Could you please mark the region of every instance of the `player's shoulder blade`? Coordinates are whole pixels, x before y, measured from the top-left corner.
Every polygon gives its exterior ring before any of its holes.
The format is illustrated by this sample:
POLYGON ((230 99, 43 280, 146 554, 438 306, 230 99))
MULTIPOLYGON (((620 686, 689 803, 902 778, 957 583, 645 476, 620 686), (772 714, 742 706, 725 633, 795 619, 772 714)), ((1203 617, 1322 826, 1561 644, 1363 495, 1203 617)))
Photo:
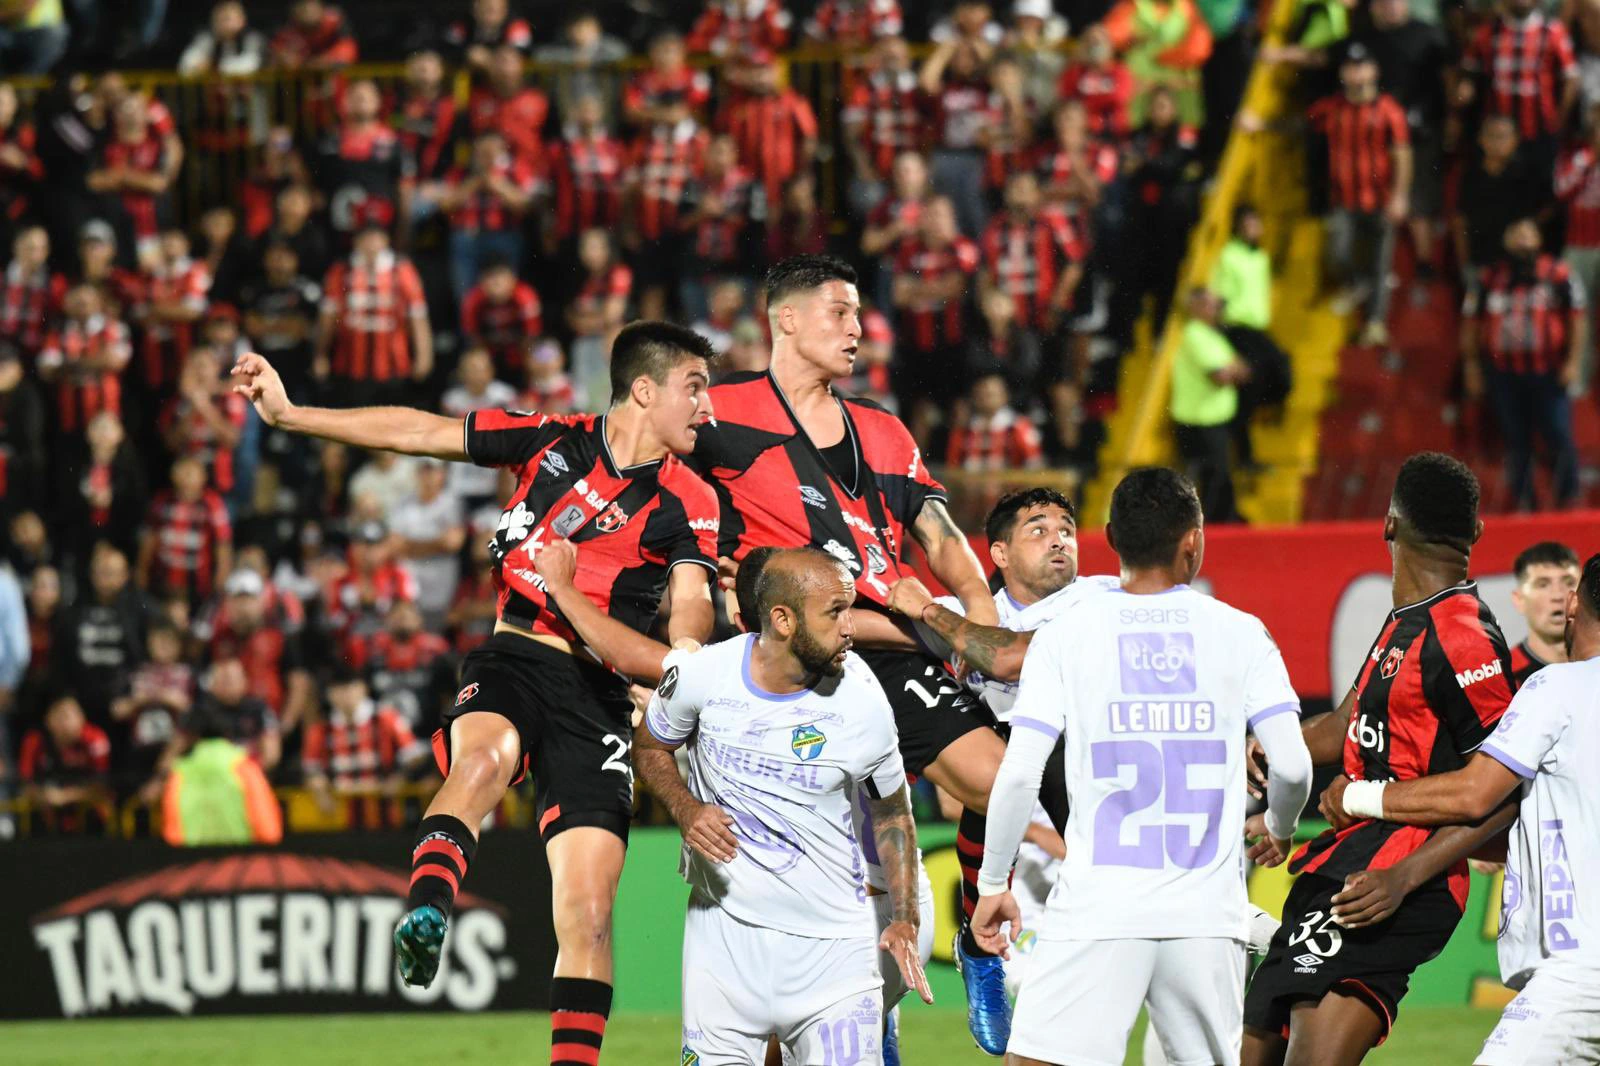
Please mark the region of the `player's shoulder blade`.
POLYGON ((1509 645, 1491 608, 1480 598, 1476 582, 1452 590, 1433 601, 1428 607, 1428 618, 1441 645, 1449 650, 1469 650, 1489 647, 1509 658, 1509 645))

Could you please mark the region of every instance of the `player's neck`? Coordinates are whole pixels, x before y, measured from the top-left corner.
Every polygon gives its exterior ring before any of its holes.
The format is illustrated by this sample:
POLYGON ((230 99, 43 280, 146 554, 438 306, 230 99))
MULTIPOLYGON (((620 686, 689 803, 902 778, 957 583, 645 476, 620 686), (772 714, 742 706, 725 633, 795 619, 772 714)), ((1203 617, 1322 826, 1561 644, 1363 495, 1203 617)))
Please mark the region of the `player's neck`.
MULTIPOLYGON (((1570 661, 1581 662, 1600 656, 1600 624, 1585 622, 1580 615, 1575 634, 1570 661)), ((1563 647, 1561 660, 1545 660, 1549 662, 1554 661, 1565 662, 1570 660, 1563 647)))
POLYGON ((642 410, 629 403, 608 410, 604 418, 604 436, 614 462, 622 469, 663 459, 669 450, 652 431, 642 410))
POLYGON ((1393 606, 1397 609, 1426 600, 1448 589, 1464 584, 1468 579, 1468 555, 1442 546, 1435 550, 1420 549, 1395 552, 1392 591, 1393 606))
POLYGON ((831 379, 827 373, 803 358, 790 348, 775 345, 769 371, 792 407, 798 410, 821 401, 832 402, 831 379))
POLYGON ((787 695, 810 688, 815 679, 786 648, 758 637, 751 651, 750 662, 751 680, 761 689, 775 695, 787 695))
POLYGON ((1549 642, 1530 629, 1527 640, 1527 644, 1532 654, 1544 663, 1562 663, 1568 661, 1567 653, 1564 641, 1549 642))
POLYGON ((1123 566, 1120 578, 1122 591, 1135 595, 1153 595, 1163 593, 1186 583, 1171 567, 1128 568, 1123 566))

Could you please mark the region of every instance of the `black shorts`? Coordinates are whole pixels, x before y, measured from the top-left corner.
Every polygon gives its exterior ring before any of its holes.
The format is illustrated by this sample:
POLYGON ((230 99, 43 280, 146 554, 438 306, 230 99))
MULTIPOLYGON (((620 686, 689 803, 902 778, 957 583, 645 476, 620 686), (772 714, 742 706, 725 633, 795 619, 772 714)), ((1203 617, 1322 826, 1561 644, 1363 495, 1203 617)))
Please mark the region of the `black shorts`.
POLYGON ((475 711, 494 712, 512 721, 522 744, 522 768, 513 783, 525 775, 533 777, 539 830, 546 840, 569 827, 590 826, 608 829, 626 841, 633 808, 631 750, 633 705, 625 682, 610 671, 533 640, 511 633, 498 633, 468 654, 462 666, 459 692, 453 706, 443 715, 443 728, 434 736, 434 750, 442 772, 448 773, 450 728, 456 718, 475 711))
POLYGON ((993 718, 979 699, 964 685, 955 680, 939 660, 920 652, 865 650, 859 653, 882 685, 893 710, 899 737, 899 748, 907 772, 919 776, 952 742, 975 730, 993 728, 993 718))
POLYGON ((1412 972, 1441 953, 1463 915, 1442 876, 1408 896, 1392 916, 1375 926, 1354 930, 1342 929, 1331 920, 1331 898, 1343 888, 1343 880, 1308 873, 1295 880, 1284 906, 1283 920, 1253 978, 1246 997, 1244 1016, 1246 1026, 1287 1036, 1291 1009, 1300 1002, 1321 1000, 1329 991, 1355 996, 1368 1003, 1383 1020, 1383 1040, 1389 1036, 1412 972))

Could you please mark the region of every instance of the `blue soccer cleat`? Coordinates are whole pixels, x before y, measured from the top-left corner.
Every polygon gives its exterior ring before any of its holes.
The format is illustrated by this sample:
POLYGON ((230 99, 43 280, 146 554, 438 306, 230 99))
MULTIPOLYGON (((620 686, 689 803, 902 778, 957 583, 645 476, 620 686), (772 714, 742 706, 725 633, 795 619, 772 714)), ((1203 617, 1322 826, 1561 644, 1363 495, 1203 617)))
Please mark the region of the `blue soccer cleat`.
POLYGON ((397 925, 393 937, 400 976, 406 985, 426 987, 432 982, 438 970, 442 946, 447 928, 447 920, 442 912, 433 906, 426 905, 415 908, 405 915, 397 925))
POLYGON ((959 931, 952 949, 956 966, 964 981, 968 1003, 969 1030, 980 1049, 993 1056, 1005 1055, 1011 1028, 1011 1008, 1006 994, 1004 963, 1000 957, 989 955, 970 956, 964 952, 959 931))
POLYGON ((888 1013, 883 1037, 882 1050, 882 1066, 900 1066, 901 1062, 899 1052, 897 1019, 898 1021, 898 1006, 888 1013))

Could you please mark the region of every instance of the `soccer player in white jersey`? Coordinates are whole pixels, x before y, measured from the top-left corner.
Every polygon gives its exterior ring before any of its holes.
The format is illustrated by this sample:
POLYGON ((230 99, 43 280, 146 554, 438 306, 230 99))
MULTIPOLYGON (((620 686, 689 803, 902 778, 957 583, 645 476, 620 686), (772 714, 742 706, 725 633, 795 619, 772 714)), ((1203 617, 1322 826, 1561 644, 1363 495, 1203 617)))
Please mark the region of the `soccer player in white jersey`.
MULTIPOLYGON (((1493 833, 1496 812, 1509 797, 1521 795, 1507 850, 1498 950, 1502 980, 1517 992, 1476 1060, 1479 1066, 1564 1066, 1600 1063, 1600 849, 1600 693, 1600 554, 1587 561, 1577 588, 1568 594, 1564 642, 1569 662, 1547 665, 1527 680, 1476 755, 1460 770, 1406 781, 1353 782, 1338 777, 1323 796, 1322 807, 1334 824, 1366 817, 1422 826, 1480 822, 1493 833)), ((1362 884, 1335 905, 1340 924, 1358 928, 1388 917, 1391 894, 1362 884)), ((1452 852, 1441 849, 1433 861, 1434 874, 1458 860, 1478 842, 1466 837, 1452 852)), ((1395 868, 1400 877, 1429 876, 1429 869, 1410 871, 1395 868)), ((1404 862, 1421 863, 1427 856, 1419 850, 1404 862)))
POLYGON ((806 1066, 844 1062, 881 1063, 882 1008, 879 948, 892 955, 906 984, 933 1001, 918 954, 919 917, 915 831, 891 708, 872 672, 851 652, 854 582, 844 566, 826 554, 806 547, 773 554, 755 583, 760 630, 674 660, 661 679, 635 743, 639 779, 663 802, 685 835, 682 871, 691 888, 684 944, 683 1054, 707 1066, 763 1063, 770 1035, 806 1066), (880 936, 868 898, 860 832, 867 812, 895 918, 880 936), (673 751, 688 746, 689 782, 679 775, 673 751), (867 794, 866 811, 854 800, 858 789, 867 794))
POLYGON ((1252 729, 1269 755, 1267 835, 1252 851, 1265 864, 1282 863, 1310 788, 1311 764, 1299 732, 1299 706, 1278 649, 1259 620, 1188 588, 1203 559, 1202 514, 1193 486, 1171 470, 1152 468, 1131 472, 1113 492, 1109 538, 1122 563, 1119 590, 1082 599, 1036 633, 1026 658, 1012 718, 1012 738, 991 798, 975 928, 991 950, 1004 949, 1003 922, 1017 929, 1018 909, 1008 890, 1009 875, 1051 750, 1064 737, 1070 812, 1066 828, 1066 855, 1016 1008, 1008 1053, 1013 1063, 1119 1064, 1141 1005, 1147 1003, 1169 1059, 1182 1063, 1237 1063, 1240 1053, 1248 912, 1243 872, 1245 730, 1252 729))

